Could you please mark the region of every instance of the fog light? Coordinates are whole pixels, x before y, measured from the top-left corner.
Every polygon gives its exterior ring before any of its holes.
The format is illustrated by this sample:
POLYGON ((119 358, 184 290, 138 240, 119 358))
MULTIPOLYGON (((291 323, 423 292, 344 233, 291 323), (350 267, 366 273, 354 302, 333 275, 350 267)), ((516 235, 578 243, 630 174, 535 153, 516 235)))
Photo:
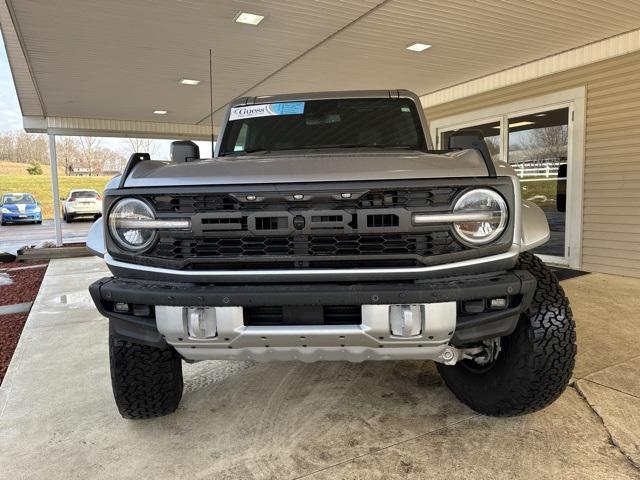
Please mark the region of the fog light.
POLYGON ((294 200, 303 200, 305 198, 303 194, 294 194, 293 196, 294 200))
POLYGON ((493 309, 499 310, 501 309, 505 309, 507 306, 507 298, 495 298, 490 300, 490 308, 493 309))
POLYGON ((133 304, 133 308, 132 308, 134 316, 149 317, 151 314, 151 309, 149 305, 139 304, 133 304))
POLYGON ((248 195, 245 197, 247 201, 256 201, 257 197, 254 195, 248 195))
POLYGON ((129 303, 117 302, 114 305, 114 310, 115 312, 124 313, 129 312, 129 303))
POLYGON ((483 299, 478 300, 463 301, 463 311, 466 313, 480 313, 484 312, 485 308, 485 303, 483 299))
POLYGON ((420 335, 422 328, 422 322, 424 315, 424 311, 421 305, 399 304, 401 305, 389 305, 389 321, 391 334, 395 336, 410 337, 420 335))
POLYGON ((217 332, 216 312, 215 308, 206 308, 198 307, 196 308, 185 308, 186 312, 189 336, 196 338, 211 338, 216 336, 217 332))

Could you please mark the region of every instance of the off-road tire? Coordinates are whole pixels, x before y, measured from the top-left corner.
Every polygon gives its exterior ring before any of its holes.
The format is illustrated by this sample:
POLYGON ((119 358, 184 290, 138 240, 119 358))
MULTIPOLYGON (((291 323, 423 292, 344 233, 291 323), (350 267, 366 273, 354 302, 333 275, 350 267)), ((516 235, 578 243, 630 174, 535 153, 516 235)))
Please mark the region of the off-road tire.
POLYGON ((515 331, 510 335, 501 339, 501 351, 493 364, 484 369, 475 367, 472 360, 466 360, 454 366, 436 365, 445 383, 458 399, 479 413, 494 416, 511 416, 529 413, 545 408, 559 397, 569 383, 575 363, 576 347, 575 327, 568 299, 554 274, 533 254, 526 252, 520 255, 516 269, 526 270, 535 276, 537 283, 536 291, 529 307, 521 316, 515 331))
POLYGON ((140 344, 120 338, 112 334, 109 337, 109 345, 111 377, 114 398, 119 411, 123 418, 132 419, 142 419, 158 417, 174 412, 177 408, 181 399, 183 388, 181 358, 173 348, 169 346, 161 348, 140 344))

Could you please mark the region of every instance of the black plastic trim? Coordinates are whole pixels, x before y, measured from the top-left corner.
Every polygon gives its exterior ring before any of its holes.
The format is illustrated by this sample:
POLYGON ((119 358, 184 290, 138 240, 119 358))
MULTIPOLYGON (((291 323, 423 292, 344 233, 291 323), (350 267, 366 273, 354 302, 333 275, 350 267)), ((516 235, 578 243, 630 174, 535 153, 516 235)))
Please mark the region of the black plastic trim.
MULTIPOLYGON (((131 155, 127 163, 120 179, 118 188, 121 189, 125 188, 125 183, 127 178, 133 170, 140 162, 150 160, 150 153, 138 153, 136 152, 131 155)), ((106 190, 105 193, 106 196, 106 190)))

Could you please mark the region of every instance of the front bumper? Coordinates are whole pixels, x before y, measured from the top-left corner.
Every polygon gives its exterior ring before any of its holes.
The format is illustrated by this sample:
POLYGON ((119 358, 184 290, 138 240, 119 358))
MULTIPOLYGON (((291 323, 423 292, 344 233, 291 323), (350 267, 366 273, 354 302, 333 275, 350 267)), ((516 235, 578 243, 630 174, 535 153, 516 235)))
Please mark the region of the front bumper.
POLYGON ((38 222, 42 220, 42 213, 26 212, 24 213, 4 213, 0 214, 0 218, 2 222, 13 223, 38 222))
POLYGON ((536 286, 535 278, 527 271, 510 271, 490 274, 455 277, 430 281, 344 284, 255 285, 206 285, 157 283, 104 277, 90 286, 91 295, 99 311, 111 320, 111 332, 138 342, 154 345, 172 344, 184 358, 191 360, 218 359, 292 360, 297 359, 311 361, 324 359, 360 361, 368 359, 438 359, 449 345, 464 346, 486 339, 510 334, 515 328, 521 312, 528 307, 536 286), (254 307, 283 306, 303 306, 309 309, 318 306, 355 306, 362 306, 362 323, 346 325, 287 324, 266 326, 249 324, 243 313, 254 307), (388 319, 381 322, 377 306, 424 304, 427 313, 420 335, 404 338, 391 335, 388 319), (216 336, 210 338, 197 338, 190 335, 183 307, 220 307, 216 336), (498 310, 487 309, 471 313, 463 310, 464 302, 498 298, 508 299, 506 308, 498 310), (451 327, 443 334, 433 334, 436 325, 446 321, 445 309, 452 320, 451 327), (128 304, 128 313, 116 311, 116 304, 128 304))

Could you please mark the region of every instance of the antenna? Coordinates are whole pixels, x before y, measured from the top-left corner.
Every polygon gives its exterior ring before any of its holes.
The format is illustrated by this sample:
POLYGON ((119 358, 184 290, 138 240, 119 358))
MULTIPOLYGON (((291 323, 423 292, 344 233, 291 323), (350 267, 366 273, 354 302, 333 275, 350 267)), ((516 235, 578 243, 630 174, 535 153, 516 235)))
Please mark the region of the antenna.
POLYGON ((209 49, 209 63, 210 97, 210 110, 211 132, 211 156, 213 159, 215 155, 214 152, 214 120, 213 97, 213 92, 212 69, 212 49, 209 49))

